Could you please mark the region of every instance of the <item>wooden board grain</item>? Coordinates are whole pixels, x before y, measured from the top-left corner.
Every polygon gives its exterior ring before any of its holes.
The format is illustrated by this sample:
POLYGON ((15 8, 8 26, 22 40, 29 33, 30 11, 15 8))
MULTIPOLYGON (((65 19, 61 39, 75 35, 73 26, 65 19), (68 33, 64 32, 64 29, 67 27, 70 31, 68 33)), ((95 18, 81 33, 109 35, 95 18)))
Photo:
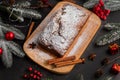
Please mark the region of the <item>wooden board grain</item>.
POLYGON ((64 57, 69 56, 75 55, 77 60, 78 59, 79 59, 81 55, 82 55, 89 44, 97 31, 99 28, 101 24, 101 22, 99 18, 93 13, 87 10, 86 9, 79 6, 75 4, 68 2, 61 2, 56 5, 56 6, 48 15, 41 23, 28 39, 24 44, 23 49, 24 47, 24 50, 28 57, 32 59, 35 62, 41 66, 45 68, 50 71, 61 74, 65 74, 70 72, 73 68, 75 65, 66 66, 58 68, 54 68, 54 66, 47 64, 47 60, 52 59, 57 57, 53 55, 51 55, 51 53, 40 47, 38 48, 33 49, 29 48, 29 44, 33 43, 31 42, 36 42, 37 39, 41 30, 42 30, 45 24, 50 20, 49 18, 51 17, 53 12, 54 12, 59 8, 60 8, 65 4, 70 4, 77 7, 81 9, 81 8, 86 10, 86 11, 89 15, 89 17, 83 27, 82 30, 80 30, 79 34, 77 36, 70 47, 66 53, 66 55, 64 55, 64 57))

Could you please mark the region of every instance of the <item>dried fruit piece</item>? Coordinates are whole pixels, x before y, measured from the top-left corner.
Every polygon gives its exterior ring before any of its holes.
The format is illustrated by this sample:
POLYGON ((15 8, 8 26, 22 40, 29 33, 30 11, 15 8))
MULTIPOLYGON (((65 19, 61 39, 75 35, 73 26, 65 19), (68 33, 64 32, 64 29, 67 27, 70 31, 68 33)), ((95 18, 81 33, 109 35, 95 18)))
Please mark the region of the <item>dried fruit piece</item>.
POLYGON ((112 68, 112 72, 117 73, 119 73, 120 71, 120 65, 116 63, 114 65, 113 63, 111 70, 112 68))
POLYGON ((96 55, 97 54, 93 53, 91 54, 90 54, 88 58, 93 61, 95 59, 96 55))
POLYGON ((108 58, 107 58, 103 59, 104 60, 100 63, 103 65, 107 65, 106 64, 110 63, 110 59, 108 58))
POLYGON ((97 70, 95 74, 95 77, 99 77, 103 75, 103 70, 101 69, 99 70, 97 70))
POLYGON ((115 43, 111 45, 110 44, 109 49, 110 53, 114 55, 114 54, 118 53, 119 47, 119 45, 115 43))

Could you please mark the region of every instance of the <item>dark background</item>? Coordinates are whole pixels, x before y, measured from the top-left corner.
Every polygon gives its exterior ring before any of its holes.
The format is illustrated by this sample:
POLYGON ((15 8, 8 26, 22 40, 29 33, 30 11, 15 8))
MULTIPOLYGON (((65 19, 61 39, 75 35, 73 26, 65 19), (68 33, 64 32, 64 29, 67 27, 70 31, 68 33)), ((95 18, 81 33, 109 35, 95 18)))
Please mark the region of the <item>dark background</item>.
MULTIPOLYGON (((102 61, 105 57, 109 57, 113 58, 120 55, 120 54, 119 54, 112 56, 107 52, 108 48, 108 45, 101 47, 99 47, 95 46, 95 42, 97 38, 98 38, 102 35, 108 32, 103 29, 103 25, 108 22, 119 22, 120 24, 120 11, 115 11, 117 12, 111 12, 106 21, 102 21, 102 24, 100 28, 91 42, 82 56, 82 57, 86 58, 86 60, 85 64, 77 64, 71 72, 65 75, 63 75, 52 73, 46 70, 40 66, 35 63, 26 56, 23 58, 19 58, 15 56, 13 56, 14 60, 13 65, 11 68, 5 68, 0 59, 0 80, 26 80, 23 78, 23 74, 27 72, 27 68, 31 66, 32 67, 38 70, 43 74, 43 78, 46 80, 48 79, 46 78, 52 78, 54 80, 80 80, 79 76, 81 73, 84 77, 84 80, 97 80, 94 76, 94 74, 99 67, 100 69, 101 63, 101 59, 102 61), (96 53, 97 55, 94 61, 92 61, 88 60, 88 56, 92 53, 96 53)), ((5 17, 5 14, 1 14, 2 17, 5 23, 15 24, 21 26, 25 25, 27 27, 18 27, 26 36, 29 28, 30 27, 26 25, 30 22, 29 21, 27 18, 24 23, 12 23, 6 19, 8 19, 9 18, 5 17)), ((51 10, 53 8, 43 8, 38 10, 42 13, 42 17, 43 16, 41 20, 35 20, 36 24, 33 30, 37 27, 40 22, 44 19, 51 10)), ((109 71, 112 64, 105 66, 104 71, 107 74, 109 74, 109 71)), ((50 3, 54 5, 61 0, 50 0, 50 3)), ((80 5, 81 5, 87 0, 77 0, 77 4, 80 5)), ((120 74, 116 75, 113 75, 114 79, 115 80, 120 80, 120 74)), ((18 43, 22 46, 24 43, 24 41, 17 40, 13 40, 18 43)), ((117 42, 120 46, 120 40, 116 41, 114 42, 117 42)), ((120 61, 116 61, 119 63, 120 61)))

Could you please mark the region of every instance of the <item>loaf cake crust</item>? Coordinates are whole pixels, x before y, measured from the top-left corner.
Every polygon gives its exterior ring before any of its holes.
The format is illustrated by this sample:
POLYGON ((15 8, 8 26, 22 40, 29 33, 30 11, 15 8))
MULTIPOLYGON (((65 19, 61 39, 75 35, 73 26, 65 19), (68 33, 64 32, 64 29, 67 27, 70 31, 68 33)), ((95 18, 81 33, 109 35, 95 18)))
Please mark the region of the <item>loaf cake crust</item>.
POLYGON ((76 7, 69 4, 68 4, 66 5, 65 5, 54 13, 52 17, 51 17, 49 22, 48 23, 40 33, 39 37, 38 38, 38 42, 39 44, 44 46, 45 47, 50 50, 52 50, 56 52, 62 56, 63 56, 70 46, 81 29, 82 27, 85 23, 88 17, 87 13, 82 9, 80 9, 76 7))

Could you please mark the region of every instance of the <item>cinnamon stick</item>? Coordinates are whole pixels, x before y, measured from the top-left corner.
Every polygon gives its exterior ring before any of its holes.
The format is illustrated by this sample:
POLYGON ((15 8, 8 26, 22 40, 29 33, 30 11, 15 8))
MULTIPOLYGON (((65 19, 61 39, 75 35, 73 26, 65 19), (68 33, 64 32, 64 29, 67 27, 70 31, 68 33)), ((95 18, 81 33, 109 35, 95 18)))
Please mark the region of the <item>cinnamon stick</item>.
POLYGON ((72 61, 68 61, 60 62, 54 64, 56 68, 57 67, 61 67, 71 65, 79 63, 84 63, 85 59, 83 58, 81 59, 76 60, 72 61))
POLYGON ((70 56, 68 57, 60 58, 52 59, 48 60, 48 64, 52 64, 60 62, 69 61, 75 60, 76 57, 74 56, 70 56))
POLYGON ((29 29, 26 39, 28 39, 32 31, 33 27, 35 23, 36 22, 32 22, 29 29))

